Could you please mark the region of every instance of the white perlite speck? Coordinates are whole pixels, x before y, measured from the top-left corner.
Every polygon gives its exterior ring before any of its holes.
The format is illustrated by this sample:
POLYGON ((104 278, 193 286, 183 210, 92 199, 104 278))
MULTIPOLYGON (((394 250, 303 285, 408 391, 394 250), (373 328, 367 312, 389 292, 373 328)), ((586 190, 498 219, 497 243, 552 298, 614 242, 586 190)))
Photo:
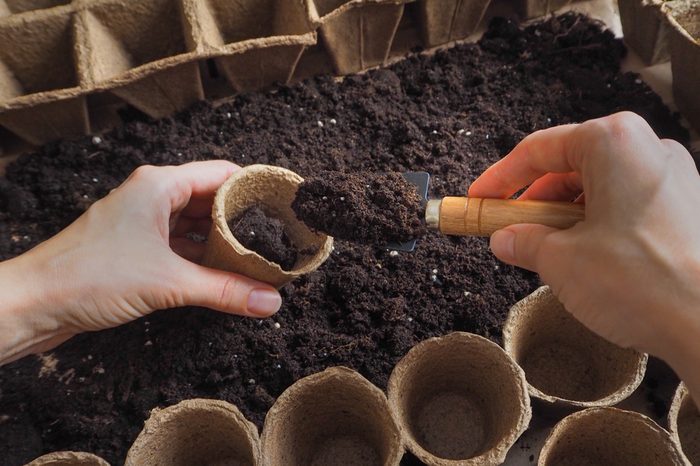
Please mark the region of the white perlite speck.
POLYGON ((433 274, 437 274, 438 273, 438 269, 433 269, 432 272, 433 274))
POLYGON ((336 119, 332 118, 328 121, 332 124, 335 125, 337 123, 336 119))
POLYGON ((255 236, 255 232, 254 231, 250 231, 250 236, 255 236))
POLYGON ((250 385, 254 385, 256 383, 255 379, 252 378, 248 380, 248 382, 250 385))
POLYGON ((96 178, 92 178, 92 180, 94 183, 98 183, 99 180, 96 178))
POLYGON ((397 256, 399 255, 398 251, 394 250, 390 251, 389 255, 393 257, 397 256))
POLYGON ((226 118, 229 119, 232 117, 231 113, 227 112, 225 115, 226 118))
POLYGON ((341 195, 340 200, 341 201, 345 201, 345 197, 342 197, 341 195))
POLYGON ((460 135, 464 134, 465 132, 465 130, 463 129, 459 129, 461 130, 458 130, 457 134, 460 135))
POLYGON ((469 291, 464 291, 464 296, 467 297, 471 295, 472 293, 469 291))
POLYGON ((319 120, 318 119, 317 124, 319 128, 323 128, 324 126, 323 122, 319 120))
POLYGON ((276 329, 280 329, 281 328, 281 324, 279 322, 275 322, 274 325, 274 326, 276 329))
POLYGON ((92 138, 92 142, 94 145, 98 145, 101 144, 102 140, 101 137, 97 136, 95 136, 92 138))

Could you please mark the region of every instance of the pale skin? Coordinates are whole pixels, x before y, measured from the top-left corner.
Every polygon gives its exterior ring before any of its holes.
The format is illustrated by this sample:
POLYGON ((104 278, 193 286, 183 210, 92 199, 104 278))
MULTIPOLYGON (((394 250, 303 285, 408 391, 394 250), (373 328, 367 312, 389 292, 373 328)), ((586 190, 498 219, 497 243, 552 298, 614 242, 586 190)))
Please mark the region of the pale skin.
POLYGON ((215 190, 239 167, 226 161, 193 162, 177 167, 140 167, 121 186, 89 208, 87 212, 59 234, 16 258, 0 263, 0 363, 6 363, 30 354, 49 350, 78 333, 115 327, 161 309, 190 305, 206 307, 229 313, 262 318, 274 314, 281 305, 281 297, 274 287, 242 276, 196 265, 204 253, 204 245, 190 240, 185 235, 190 232, 206 235, 211 225, 211 207, 215 190))
MULTIPOLYGON (((586 219, 569 230, 556 230, 539 225, 513 225, 495 233, 490 240, 493 253, 503 261, 539 273, 570 312, 585 325, 611 342, 662 357, 675 369, 693 393, 700 393, 700 268, 700 215, 700 177, 688 151, 675 141, 659 139, 643 119, 631 113, 622 113, 580 124, 561 126, 533 133, 471 185, 469 196, 506 199, 528 185, 522 199, 582 201, 585 192, 586 219)), ((187 305, 198 305, 245 316, 266 317, 277 311, 282 301, 274 288, 247 278, 197 265, 204 247, 183 237, 188 232, 207 233, 213 192, 238 167, 225 161, 191 163, 178 167, 142 167, 110 195, 96 203, 65 231, 18 257, 0 264, 0 364, 53 348, 77 333, 114 327, 161 309, 187 305)))
POLYGON ((487 170, 470 186, 468 194, 477 197, 506 198, 528 186, 521 199, 573 201, 585 195, 585 220, 567 230, 557 230, 540 225, 512 225, 493 234, 489 243, 495 255, 505 262, 537 272, 568 310, 588 328, 615 344, 655 355, 669 363, 695 394, 700 394, 700 231, 700 177, 690 154, 683 146, 672 140, 660 140, 642 117, 626 112, 578 124, 561 126, 536 132, 527 137, 506 156, 487 170))

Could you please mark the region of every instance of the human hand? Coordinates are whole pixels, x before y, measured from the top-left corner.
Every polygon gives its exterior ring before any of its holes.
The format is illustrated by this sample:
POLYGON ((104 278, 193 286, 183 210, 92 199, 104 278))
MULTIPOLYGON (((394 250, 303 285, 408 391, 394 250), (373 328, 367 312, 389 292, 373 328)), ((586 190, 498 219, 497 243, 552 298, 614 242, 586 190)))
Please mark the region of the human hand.
POLYGON ((617 345, 631 347, 663 357, 681 373, 695 373, 699 355, 700 319, 700 177, 690 155, 682 145, 672 140, 660 140, 642 117, 626 112, 574 125, 559 126, 534 133, 524 139, 511 153, 484 172, 469 188, 469 196, 507 198, 529 184, 520 199, 572 201, 584 193, 586 220, 567 230, 557 230, 540 225, 513 225, 493 233, 490 248, 503 261, 537 272, 569 311, 588 328, 617 345))
POLYGON ((202 257, 205 245, 186 238, 187 233, 207 234, 211 225, 211 208, 215 191, 238 167, 226 161, 193 162, 175 167, 140 167, 120 186, 94 204, 76 221, 57 235, 17 258, 0 263, 0 301, 4 302, 0 314, 0 364, 30 353, 48 350, 80 332, 104 329, 121 325, 156 310, 189 305, 202 306, 226 312, 254 317, 267 317, 280 309, 281 297, 274 287, 236 274, 206 268, 196 264, 202 257))

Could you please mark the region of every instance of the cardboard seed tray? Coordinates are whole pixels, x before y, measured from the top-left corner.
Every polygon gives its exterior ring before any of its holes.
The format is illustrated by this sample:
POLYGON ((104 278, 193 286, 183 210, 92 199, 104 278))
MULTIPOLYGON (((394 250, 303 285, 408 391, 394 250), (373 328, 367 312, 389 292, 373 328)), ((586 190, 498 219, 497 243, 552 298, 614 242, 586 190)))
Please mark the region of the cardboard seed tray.
MULTIPOLYGON (((407 14, 414 18, 412 34, 421 36, 423 46, 430 47, 465 38, 475 30, 491 0, 242 0, 233 2, 226 0, 0 0, 0 126, 35 145, 64 137, 72 137, 103 130, 117 122, 114 102, 107 108, 102 97, 93 100, 94 95, 107 93, 155 118, 168 116, 205 97, 200 63, 211 59, 230 85, 229 93, 257 90, 276 82, 286 83, 293 79, 330 71, 343 75, 382 65, 387 60, 398 27, 407 14)), ((517 0, 522 15, 529 17, 546 14, 570 0, 517 0)))
POLYGON ((666 61, 670 58, 667 45, 667 23, 662 19, 661 7, 665 0, 618 0, 625 43, 635 51, 646 64, 653 64, 666 61))

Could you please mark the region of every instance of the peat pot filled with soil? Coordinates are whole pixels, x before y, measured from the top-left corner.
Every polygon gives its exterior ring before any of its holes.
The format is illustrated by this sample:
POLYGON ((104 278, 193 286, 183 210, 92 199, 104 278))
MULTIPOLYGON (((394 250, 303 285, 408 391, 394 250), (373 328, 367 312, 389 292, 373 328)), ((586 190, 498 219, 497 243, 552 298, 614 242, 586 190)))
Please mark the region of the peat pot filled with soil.
POLYGON ((280 287, 297 277, 314 270, 323 263, 331 252, 332 238, 312 231, 303 223, 297 219, 291 207, 297 189, 303 179, 292 171, 278 167, 262 165, 250 165, 234 173, 218 190, 214 202, 212 215, 213 223, 208 239, 204 263, 212 267, 237 273, 280 287))

